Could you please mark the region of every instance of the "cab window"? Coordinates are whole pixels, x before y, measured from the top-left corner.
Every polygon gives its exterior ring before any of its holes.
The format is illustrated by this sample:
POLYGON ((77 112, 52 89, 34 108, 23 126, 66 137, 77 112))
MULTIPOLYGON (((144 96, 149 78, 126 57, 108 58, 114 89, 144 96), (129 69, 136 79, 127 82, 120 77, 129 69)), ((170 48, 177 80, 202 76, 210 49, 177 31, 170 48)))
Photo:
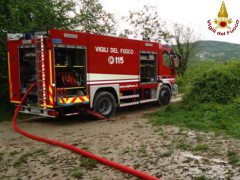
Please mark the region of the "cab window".
POLYGON ((163 53, 163 64, 168 67, 171 67, 171 61, 172 63, 171 58, 170 54, 166 53, 163 53))

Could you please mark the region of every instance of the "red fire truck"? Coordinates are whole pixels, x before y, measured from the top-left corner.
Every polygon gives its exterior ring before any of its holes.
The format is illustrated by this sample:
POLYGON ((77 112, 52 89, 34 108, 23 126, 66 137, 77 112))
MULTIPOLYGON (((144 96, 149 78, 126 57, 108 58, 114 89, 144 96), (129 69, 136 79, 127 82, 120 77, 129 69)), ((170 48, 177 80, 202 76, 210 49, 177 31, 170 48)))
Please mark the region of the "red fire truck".
POLYGON ((161 105, 165 105, 169 103, 172 96, 178 95, 178 88, 176 82, 176 66, 181 66, 181 56, 177 54, 169 47, 156 42, 142 41, 96 34, 87 31, 84 33, 64 30, 50 29, 44 32, 40 32, 21 34, 7 34, 7 50, 9 74, 10 98, 10 102, 18 104, 27 89, 33 82, 37 82, 37 85, 30 94, 22 107, 21 112, 53 117, 60 115, 69 115, 79 113, 81 109, 85 108, 92 109, 96 112, 106 117, 110 117, 115 111, 117 107, 123 107, 145 103, 156 102, 161 105))

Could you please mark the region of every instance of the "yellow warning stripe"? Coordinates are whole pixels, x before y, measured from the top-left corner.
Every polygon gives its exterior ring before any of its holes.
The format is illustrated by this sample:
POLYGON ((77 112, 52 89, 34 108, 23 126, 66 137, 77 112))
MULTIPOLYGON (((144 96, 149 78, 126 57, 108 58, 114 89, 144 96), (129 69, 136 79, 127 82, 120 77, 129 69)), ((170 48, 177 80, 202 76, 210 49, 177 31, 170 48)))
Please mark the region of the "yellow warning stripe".
POLYGON ((86 67, 84 66, 72 66, 75 67, 80 67, 78 68, 82 67, 86 67))
POLYGON ((49 49, 49 62, 50 76, 50 85, 52 85, 52 60, 51 53, 51 49, 49 49))
POLYGON ((12 103, 20 103, 20 101, 9 101, 12 103))
POLYGON ((9 50, 7 54, 8 58, 8 64, 9 78, 9 82, 11 82, 11 78, 10 65, 10 55, 9 50))
POLYGON ((13 91, 12 87, 12 83, 10 82, 9 81, 10 94, 10 100, 12 100, 13 96, 13 92, 11 91, 13 91))
POLYGON ((82 98, 86 101, 89 101, 89 98, 86 96, 82 98))
POLYGON ((57 65, 54 67, 66 67, 68 66, 62 65, 57 65))
POLYGON ((84 102, 88 102, 89 100, 88 96, 80 96, 82 97, 79 97, 75 98, 77 97, 67 98, 59 98, 59 103, 65 104, 80 103, 84 102))
POLYGON ((54 105, 53 104, 53 98, 52 95, 53 97, 53 92, 52 87, 53 86, 49 85, 49 98, 50 104, 54 105))
MULTIPOLYGON (((46 107, 50 108, 54 108, 53 107, 52 105, 46 105, 46 107)), ((45 105, 41 104, 41 108, 42 107, 45 105)))
POLYGON ((10 61, 10 54, 8 50, 7 54, 8 62, 8 66, 9 80, 9 87, 10 97, 10 101, 13 97, 12 86, 11 78, 11 74, 10 61))
POLYGON ((77 89, 86 88, 83 86, 81 87, 71 87, 61 88, 57 88, 57 90, 70 89, 77 89))

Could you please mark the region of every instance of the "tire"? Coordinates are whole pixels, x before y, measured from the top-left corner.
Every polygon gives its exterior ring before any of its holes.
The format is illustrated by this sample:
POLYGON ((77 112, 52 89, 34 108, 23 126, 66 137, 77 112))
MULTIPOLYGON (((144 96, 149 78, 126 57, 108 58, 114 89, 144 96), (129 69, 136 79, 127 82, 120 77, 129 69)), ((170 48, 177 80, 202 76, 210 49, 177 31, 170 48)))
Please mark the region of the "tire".
POLYGON ((114 97, 111 93, 104 91, 97 93, 94 99, 93 107, 94 111, 95 111, 100 114, 106 117, 107 118, 111 116, 115 113, 116 107, 116 101, 114 97))
POLYGON ((158 100, 158 104, 161 105, 165 105, 169 104, 169 103, 171 99, 171 91, 169 87, 165 85, 163 85, 163 86, 160 90, 158 100))

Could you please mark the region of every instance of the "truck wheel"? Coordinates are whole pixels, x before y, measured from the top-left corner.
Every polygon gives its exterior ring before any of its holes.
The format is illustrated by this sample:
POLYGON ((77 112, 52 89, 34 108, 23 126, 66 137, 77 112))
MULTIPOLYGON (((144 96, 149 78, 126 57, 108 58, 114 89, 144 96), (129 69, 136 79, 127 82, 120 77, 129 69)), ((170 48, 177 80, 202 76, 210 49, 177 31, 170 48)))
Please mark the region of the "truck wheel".
POLYGON ((165 85, 163 85, 163 86, 160 90, 158 100, 158 104, 161 105, 165 105, 169 104, 171 97, 171 91, 169 87, 165 85))
POLYGON ((108 118, 109 117, 113 115, 116 109, 116 101, 114 97, 111 93, 105 91, 101 91, 103 92, 98 93, 95 98, 94 101, 93 107, 94 111, 95 111, 104 116, 108 118))

